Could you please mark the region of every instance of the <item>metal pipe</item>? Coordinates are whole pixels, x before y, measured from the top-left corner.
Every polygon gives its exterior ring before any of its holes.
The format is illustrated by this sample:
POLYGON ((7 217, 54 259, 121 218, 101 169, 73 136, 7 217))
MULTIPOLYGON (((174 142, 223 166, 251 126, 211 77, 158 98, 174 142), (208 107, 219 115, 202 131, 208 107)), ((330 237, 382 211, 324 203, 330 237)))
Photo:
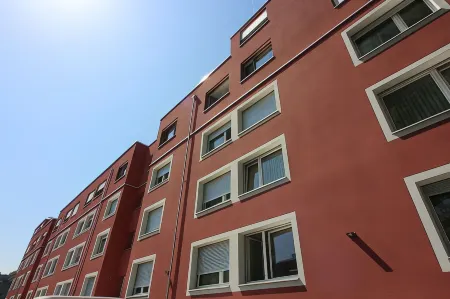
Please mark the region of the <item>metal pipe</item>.
POLYGON ((167 274, 168 277, 165 298, 168 299, 170 286, 173 263, 175 252, 176 243, 178 230, 179 216, 180 214, 182 197, 184 189, 185 175, 189 148, 191 135, 193 115, 194 110, 196 101, 196 97, 194 94, 192 97, 192 105, 189 124, 189 128, 186 145, 184 158, 184 162, 181 180, 180 191, 178 200, 178 204, 174 231, 171 257, 169 267, 167 274))

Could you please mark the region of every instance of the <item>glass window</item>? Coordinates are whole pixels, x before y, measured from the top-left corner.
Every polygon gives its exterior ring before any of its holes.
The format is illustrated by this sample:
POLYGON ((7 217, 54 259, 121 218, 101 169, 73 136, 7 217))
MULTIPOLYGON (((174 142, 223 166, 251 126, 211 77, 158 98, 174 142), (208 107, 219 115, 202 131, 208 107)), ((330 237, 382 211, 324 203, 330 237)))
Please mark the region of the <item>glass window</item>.
POLYGON ((88 194, 88 196, 86 200, 86 204, 87 204, 94 198, 95 192, 96 191, 92 191, 92 192, 88 194))
POLYGON ((95 276, 93 277, 88 277, 85 279, 83 288, 81 293, 80 296, 91 296, 92 294, 93 289, 95 280, 95 276))
POLYGON ((212 207, 226 200, 230 199, 230 189, 231 173, 229 172, 212 180, 208 182, 203 185, 203 197, 202 210, 212 207))
POLYGON ((147 263, 138 264, 136 272, 135 280, 131 295, 146 294, 150 293, 149 292, 149 288, 151 276, 152 274, 153 262, 145 262, 147 263))
POLYGON ((211 285, 219 284, 228 283, 229 279, 229 241, 227 240, 221 242, 205 246, 198 249, 197 269, 197 273, 198 281, 197 286, 200 287, 211 285))
POLYGON ((409 28, 426 17, 432 13, 432 11, 424 1, 418 0, 419 1, 415 1, 400 11, 399 14, 401 18, 409 28))
POLYGON ((261 28, 266 22, 268 18, 267 12, 265 9, 261 14, 250 23, 241 33, 241 43, 242 43, 247 40, 250 36, 261 28))
POLYGON ((151 233, 159 230, 160 228, 162 213, 163 207, 159 207, 159 208, 152 210, 151 211, 147 213, 146 226, 143 235, 151 233))
POLYGON ((161 145, 175 136, 176 132, 176 122, 174 122, 174 123, 170 125, 162 131, 160 141, 160 145, 161 145))
POLYGON ((273 91, 267 95, 242 112, 241 115, 242 121, 242 125, 241 132, 251 127, 260 121, 264 119, 276 111, 277 111, 275 94, 273 91))
POLYGON ((447 67, 446 69, 444 68, 441 72, 441 73, 446 81, 447 81, 448 84, 450 84, 450 66, 445 66, 447 67))
POLYGON ((298 271, 295 248, 293 239, 292 228, 280 228, 266 231, 246 236, 245 241, 246 281, 249 282, 293 275, 297 275, 298 271))
POLYGON ((165 181, 168 180, 169 176, 170 169, 171 163, 168 163, 163 167, 157 170, 156 175, 155 186, 160 184, 165 181))
POLYGON ((98 186, 96 191, 94 197, 99 196, 101 194, 102 194, 103 191, 106 184, 106 181, 103 182, 98 186))
POLYGON ((227 141, 231 139, 231 122, 229 122, 214 132, 209 135, 207 141, 207 152, 209 152, 223 144, 227 141))
POLYGON ((129 163, 126 163, 119 167, 116 177, 116 181, 117 180, 123 177, 124 176, 125 176, 128 164, 129 163))
POLYGON ((229 93, 229 79, 228 77, 211 91, 207 94, 206 98, 205 109, 209 108, 211 106, 217 102, 229 93))
POLYGON ((116 199, 112 201, 108 204, 105 217, 107 217, 114 214, 116 210, 118 202, 118 199, 116 199))
POLYGON ((243 80, 258 69, 263 65, 269 61, 273 56, 273 53, 271 45, 268 45, 270 46, 266 48, 252 57, 248 60, 242 66, 242 74, 241 79, 243 80))
POLYGON ((285 177, 284 163, 281 148, 272 153, 258 158, 244 165, 245 175, 245 191, 247 192, 285 177))
POLYGON ((94 254, 99 254, 103 253, 106 243, 107 239, 107 235, 102 235, 104 236, 101 236, 99 241, 98 242, 98 246, 94 254))
POLYGON ((388 19, 365 34, 359 38, 354 41, 358 49, 361 56, 365 55, 386 42, 400 33, 400 31, 392 19, 388 19))

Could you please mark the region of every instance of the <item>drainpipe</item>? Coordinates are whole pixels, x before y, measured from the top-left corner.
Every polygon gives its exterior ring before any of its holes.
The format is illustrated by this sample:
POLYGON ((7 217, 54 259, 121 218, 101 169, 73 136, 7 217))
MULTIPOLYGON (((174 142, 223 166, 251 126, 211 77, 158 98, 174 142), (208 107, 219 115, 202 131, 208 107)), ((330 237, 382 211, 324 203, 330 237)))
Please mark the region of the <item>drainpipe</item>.
POLYGON ((168 277, 167 282, 166 293, 165 298, 168 299, 170 286, 172 267, 173 269, 173 263, 177 238, 179 218, 181 207, 182 195, 183 195, 185 179, 185 174, 187 163, 188 152, 190 143, 192 128, 193 113, 194 111, 196 101, 196 97, 194 94, 192 97, 192 105, 189 124, 189 130, 185 150, 184 160, 184 164, 181 179, 180 191, 178 201, 177 213, 176 217, 175 228, 173 237, 171 257, 169 267, 167 274, 168 277))
POLYGON ((74 293, 86 258, 88 253, 88 249, 92 239, 100 214, 103 203, 103 199, 104 199, 108 189, 111 179, 113 173, 113 169, 111 169, 110 172, 104 191, 102 195, 92 224, 88 238, 86 241, 82 255, 80 259, 80 263, 78 266, 77 271, 74 278, 69 291, 69 296, 73 296, 72 292, 73 293, 74 293))

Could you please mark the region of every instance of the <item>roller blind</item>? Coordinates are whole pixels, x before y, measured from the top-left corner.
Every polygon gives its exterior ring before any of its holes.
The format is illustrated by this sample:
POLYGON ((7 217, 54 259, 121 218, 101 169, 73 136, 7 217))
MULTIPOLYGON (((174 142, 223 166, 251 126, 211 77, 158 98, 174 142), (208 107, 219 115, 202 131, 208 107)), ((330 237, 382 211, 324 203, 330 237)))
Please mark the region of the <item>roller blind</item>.
POLYGON ((136 277, 135 281, 134 288, 143 287, 148 287, 150 283, 150 279, 152 271, 153 262, 147 262, 138 265, 136 273, 136 277))
POLYGON ((198 275, 219 272, 229 270, 229 241, 227 240, 221 242, 205 246, 198 249, 198 264, 197 273, 198 275))
POLYGON ((156 209, 151 211, 148 216, 146 229, 145 233, 148 233, 159 229, 161 221, 162 211, 162 209, 164 208, 160 207, 156 209))
POLYGON ((218 136, 223 134, 226 131, 231 128, 231 122, 229 122, 214 132, 209 135, 208 138, 209 141, 212 140, 218 136))
POLYGON ((89 277, 86 279, 85 286, 82 296, 91 296, 92 294, 94 283, 95 277, 89 277))
POLYGON ((242 131, 250 127, 266 117, 278 109, 276 107, 275 96, 274 91, 270 93, 263 98, 242 112, 242 131))
POLYGON ((228 193, 230 193, 230 172, 227 173, 205 184, 204 187, 203 203, 210 201, 224 195, 228 193))
POLYGON ((263 184, 267 184, 281 178, 285 177, 285 172, 283 160, 282 152, 283 151, 279 150, 273 153, 268 156, 264 157, 261 161, 262 166, 263 184))
POLYGON ((430 196, 447 192, 450 192, 450 179, 447 179, 426 185, 422 187, 423 192, 428 196, 430 196))

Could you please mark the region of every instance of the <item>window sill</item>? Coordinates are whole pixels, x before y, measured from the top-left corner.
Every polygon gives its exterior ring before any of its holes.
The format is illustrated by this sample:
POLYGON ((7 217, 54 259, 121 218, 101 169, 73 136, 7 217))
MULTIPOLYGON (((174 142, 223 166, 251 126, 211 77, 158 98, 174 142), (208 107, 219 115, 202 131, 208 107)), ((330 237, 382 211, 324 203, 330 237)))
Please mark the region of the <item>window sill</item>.
POLYGON ((116 214, 114 213, 111 214, 103 218, 102 221, 106 221, 105 220, 110 218, 116 214))
POLYGON ((206 113, 212 109, 214 107, 220 102, 224 99, 229 96, 230 92, 228 92, 221 97, 213 104, 206 108, 205 108, 203 112, 206 113))
POLYGON ((265 27, 266 24, 269 23, 269 19, 267 17, 266 20, 261 23, 257 29, 242 40, 240 42, 240 47, 242 48, 244 45, 245 44, 264 27, 265 27))
POLYGON ((161 187, 170 181, 169 180, 169 179, 166 180, 157 185, 151 187, 148 191, 148 193, 149 193, 161 187))
POLYGON ((90 260, 93 260, 102 256, 103 256, 103 251, 102 253, 94 255, 90 257, 90 260))
POLYGON ((195 296, 212 294, 223 293, 231 292, 231 289, 229 285, 217 285, 219 286, 207 287, 203 288, 193 289, 188 290, 187 295, 190 296, 195 296))
POLYGON ((246 129, 238 133, 238 137, 241 137, 245 135, 258 127, 262 125, 281 113, 278 109, 270 114, 253 125, 246 129))
POLYGON ((303 286, 304 285, 301 281, 298 275, 294 275, 296 276, 272 279, 268 280, 253 282, 238 285, 239 289, 242 291, 248 291, 266 289, 279 288, 299 286, 303 286))
POLYGON ((79 265, 79 263, 65 267, 62 267, 61 271, 64 271, 70 269, 79 265))
POLYGON ((151 237, 156 235, 160 233, 160 229, 158 229, 158 230, 144 234, 145 235, 141 235, 138 237, 138 241, 140 241, 151 237))
POLYGON ((201 156, 201 157, 200 161, 204 160, 225 147, 233 142, 232 139, 230 139, 228 140, 219 146, 208 152, 201 156))
POLYGON ((146 294, 142 294, 136 295, 126 296, 126 298, 148 298, 149 294, 150 293, 144 293, 146 294))
POLYGON ((252 77, 263 68, 268 64, 275 59, 275 56, 273 56, 262 65, 252 73, 248 75, 239 82, 242 84, 252 77))
POLYGON ((173 136, 169 139, 168 139, 162 143, 158 146, 158 149, 162 148, 164 146, 176 137, 176 134, 173 135, 175 136, 173 136))
POLYGON ((441 121, 446 119, 450 117, 450 109, 444 111, 432 116, 425 119, 414 124, 410 125, 406 127, 392 132, 392 134, 398 137, 403 137, 410 134, 414 132, 425 128, 441 121))
POLYGON ((200 218, 216 211, 226 207, 232 205, 232 203, 231 199, 224 201, 212 207, 200 211, 195 213, 195 218, 200 218))
MULTIPOLYGON (((402 32, 368 53, 357 58, 359 60, 354 65, 357 66, 378 55, 398 42, 403 39, 425 26, 434 20, 442 15, 448 10, 440 8, 406 30, 402 32)), ((357 55, 357 49, 353 44, 353 49, 357 55)))
POLYGON ((256 195, 260 193, 265 192, 276 187, 277 187, 290 181, 290 179, 286 177, 279 179, 270 183, 257 188, 247 192, 243 193, 238 196, 240 201, 247 199, 256 195))

